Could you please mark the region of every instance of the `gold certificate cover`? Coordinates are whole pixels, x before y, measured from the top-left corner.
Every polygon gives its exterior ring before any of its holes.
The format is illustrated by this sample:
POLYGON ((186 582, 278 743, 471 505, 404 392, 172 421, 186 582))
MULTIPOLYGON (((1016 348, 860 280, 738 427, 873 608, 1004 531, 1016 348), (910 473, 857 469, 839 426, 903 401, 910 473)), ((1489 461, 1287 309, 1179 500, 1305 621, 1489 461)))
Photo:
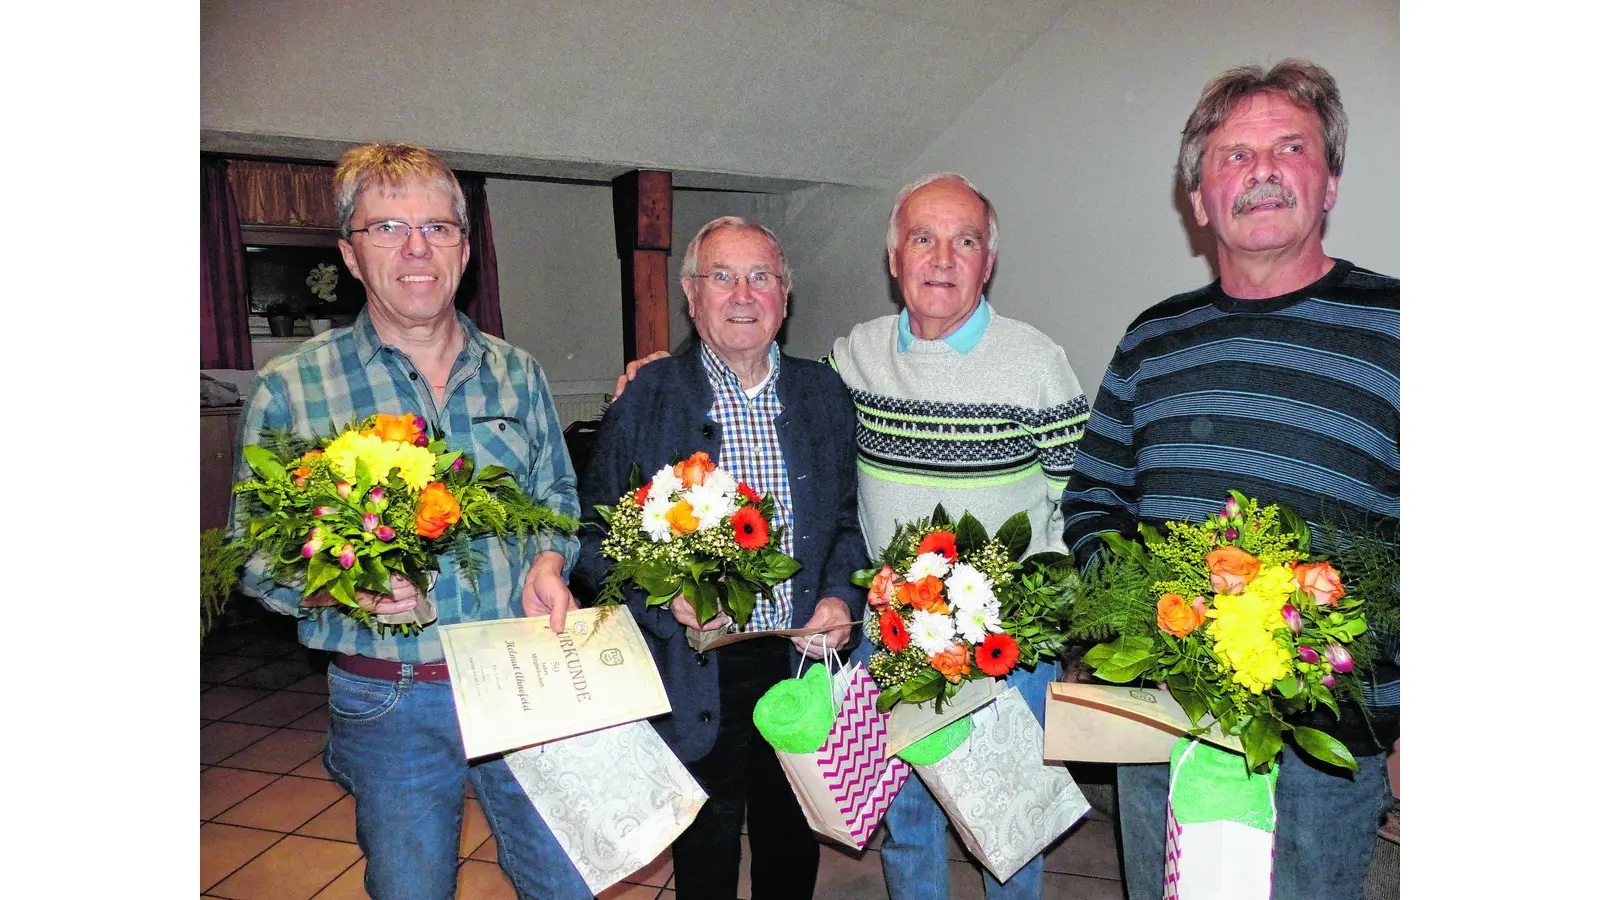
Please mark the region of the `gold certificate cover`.
POLYGON ((467 757, 474 758, 542 743, 671 711, 662 680, 634 619, 626 607, 615 607, 598 626, 601 609, 570 610, 565 633, 551 632, 547 617, 517 618, 442 626, 440 632, 467 757))

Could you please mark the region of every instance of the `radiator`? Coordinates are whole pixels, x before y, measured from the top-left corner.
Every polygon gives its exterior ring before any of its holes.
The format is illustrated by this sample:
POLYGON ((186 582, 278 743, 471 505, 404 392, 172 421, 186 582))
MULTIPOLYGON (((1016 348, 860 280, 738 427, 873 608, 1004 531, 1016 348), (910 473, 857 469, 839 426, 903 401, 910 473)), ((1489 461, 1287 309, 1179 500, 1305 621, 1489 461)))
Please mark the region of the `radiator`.
POLYGON ((602 407, 608 396, 606 393, 574 393, 572 394, 553 394, 563 430, 575 422, 597 420, 601 417, 602 407))

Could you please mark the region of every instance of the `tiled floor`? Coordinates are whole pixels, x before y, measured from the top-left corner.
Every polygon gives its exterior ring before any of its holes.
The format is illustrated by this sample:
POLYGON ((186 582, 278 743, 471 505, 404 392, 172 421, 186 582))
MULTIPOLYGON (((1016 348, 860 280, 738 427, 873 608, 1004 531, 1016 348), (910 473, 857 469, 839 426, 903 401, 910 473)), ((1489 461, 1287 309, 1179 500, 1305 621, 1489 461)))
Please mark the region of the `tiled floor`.
MULTIPOLYGON (((354 836, 354 799, 330 779, 320 762, 327 724, 326 686, 309 653, 295 643, 290 621, 271 619, 215 631, 201 648, 200 895, 239 900, 327 900, 367 897, 361 885, 365 862, 354 836)), ((1047 853, 1044 899, 1119 900, 1123 896, 1112 824, 1104 811, 1110 807, 1111 789, 1090 776, 1079 778, 1095 809, 1047 853)), ((495 861, 495 842, 474 798, 466 796, 457 896, 474 900, 514 898, 513 889, 495 861)), ((876 838, 860 856, 824 842, 816 898, 886 898, 876 838)), ((674 899, 670 853, 602 894, 605 900, 674 899)), ((980 871, 953 836, 949 838, 951 897, 982 898, 980 871)), ((748 899, 748 850, 739 897, 748 899)))

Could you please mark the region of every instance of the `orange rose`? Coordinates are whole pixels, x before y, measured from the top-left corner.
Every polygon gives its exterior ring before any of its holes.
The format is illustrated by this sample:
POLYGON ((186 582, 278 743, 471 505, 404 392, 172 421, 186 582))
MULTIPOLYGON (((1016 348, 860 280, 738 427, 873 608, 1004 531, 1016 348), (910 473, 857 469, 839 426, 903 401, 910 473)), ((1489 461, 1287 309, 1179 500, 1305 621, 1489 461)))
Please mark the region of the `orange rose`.
POLYGON ((1180 638, 1186 637, 1204 622, 1205 607, 1200 598, 1186 599, 1179 595, 1170 593, 1162 596, 1158 602, 1158 625, 1161 630, 1180 638))
POLYGON ((1293 567, 1295 580, 1300 589, 1313 597, 1317 605, 1325 605, 1338 606, 1338 601, 1346 594, 1341 582, 1340 573, 1329 563, 1325 561, 1311 564, 1298 564, 1293 567))
POLYGON ((675 533, 681 535, 695 532, 699 526, 699 520, 693 514, 691 505, 685 500, 680 500, 667 511, 666 518, 675 533))
POLYGON ((707 474, 716 468, 705 451, 697 451, 688 459, 673 466, 673 470, 675 475, 682 480, 686 487, 697 487, 703 483, 707 474))
POLYGON ((427 485, 419 495, 416 518, 416 530, 419 536, 430 539, 437 539, 452 525, 460 519, 461 511, 459 504, 443 483, 433 482, 427 485))
POLYGON ((916 582, 902 584, 899 590, 900 601, 915 608, 941 614, 949 614, 951 610, 948 604, 941 595, 944 587, 943 582, 935 576, 927 576, 916 582))
POLYGON ((1261 565, 1259 559, 1237 547, 1225 546, 1212 551, 1206 555, 1205 562, 1211 573, 1210 578, 1212 586, 1219 594, 1239 595, 1259 573, 1261 565))
POLYGON ((895 573, 891 566, 884 565, 874 577, 868 593, 868 601, 872 608, 880 610, 888 608, 895 591, 895 573))
POLYGON ((956 683, 971 671, 968 645, 957 642, 953 647, 929 658, 929 664, 943 675, 951 683, 956 683))
POLYGON ((409 414, 397 415, 377 414, 373 425, 362 433, 369 436, 376 436, 385 441, 392 441, 410 445, 415 443, 422 433, 416 424, 416 417, 409 414))

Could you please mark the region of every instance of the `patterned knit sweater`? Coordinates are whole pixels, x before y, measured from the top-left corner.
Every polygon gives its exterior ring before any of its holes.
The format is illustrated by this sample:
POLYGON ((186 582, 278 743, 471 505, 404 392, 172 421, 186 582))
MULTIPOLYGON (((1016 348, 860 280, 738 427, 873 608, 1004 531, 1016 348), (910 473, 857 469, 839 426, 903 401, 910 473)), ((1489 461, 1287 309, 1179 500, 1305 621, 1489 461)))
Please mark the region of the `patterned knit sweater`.
MULTIPOLYGON (((1103 380, 1064 501, 1066 542, 1082 561, 1098 547, 1097 533, 1111 530, 1131 537, 1138 522, 1204 518, 1219 508, 1232 488, 1268 503, 1286 503, 1312 524, 1314 550, 1327 550, 1323 520, 1348 525, 1378 524, 1399 518, 1399 281, 1337 260, 1327 275, 1301 290, 1263 301, 1227 297, 1219 283, 1165 300, 1136 318, 1119 344, 1103 380)), ((1377 705, 1399 704, 1398 668, 1370 696, 1377 705)))
POLYGON ((914 340, 905 352, 897 349, 897 316, 889 315, 863 323, 835 343, 832 360, 856 402, 861 528, 874 555, 890 541, 897 523, 928 516, 941 502, 953 519, 969 511, 991 532, 1016 512, 1027 511, 1034 532, 1029 553, 1047 549, 1063 551, 1060 501, 1089 412, 1088 403, 1062 349, 1034 327, 996 314, 970 352, 960 353, 941 340, 914 340))

